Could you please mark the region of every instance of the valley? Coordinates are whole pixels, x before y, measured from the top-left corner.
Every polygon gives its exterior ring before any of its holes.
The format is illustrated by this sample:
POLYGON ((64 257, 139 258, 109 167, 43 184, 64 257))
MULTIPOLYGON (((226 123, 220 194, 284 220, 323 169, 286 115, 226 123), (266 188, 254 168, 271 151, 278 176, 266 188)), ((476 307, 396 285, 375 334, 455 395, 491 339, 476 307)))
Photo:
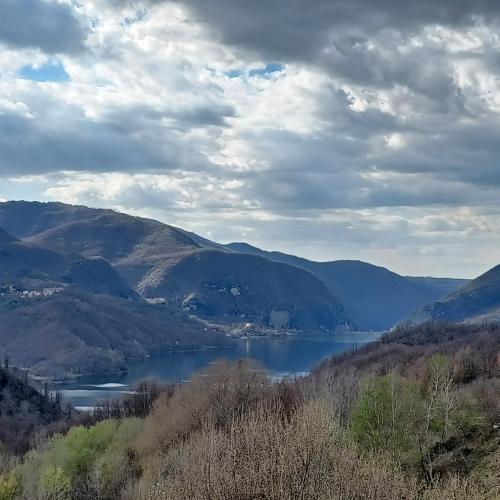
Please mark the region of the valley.
POLYGON ((197 488, 193 477, 204 477, 206 459, 218 473, 217 488, 226 488, 217 498, 240 498, 234 491, 262 491, 261 473, 269 475, 268 484, 291 488, 298 474, 305 478, 306 499, 348 489, 358 499, 368 490, 372 500, 402 498, 421 500, 494 498, 499 486, 494 477, 498 451, 498 359, 500 295, 500 266, 471 281, 450 278, 408 277, 362 261, 316 262, 277 252, 268 252, 244 243, 220 244, 160 222, 110 211, 54 203, 0 202, 0 351, 0 441, 0 498, 59 498, 61 484, 68 499, 77 491, 80 498, 154 498, 161 484, 159 498, 206 498, 204 488, 197 488), (296 454, 313 458, 305 468, 296 454), (223 459, 228 454, 240 457, 241 464, 223 459), (274 464, 280 464, 280 475, 276 479, 274 464), (58 481, 46 483, 53 473, 58 481))
MULTIPOLYGON (((406 277, 361 261, 316 262, 277 252, 268 252, 240 242, 224 245, 160 222, 107 210, 52 203, 26 202, 0 202, 0 320, 0 356, 9 355, 17 365, 31 370, 34 375, 59 379, 79 377, 92 373, 123 371, 128 362, 163 353, 232 345, 239 337, 279 336, 309 332, 328 334, 346 332, 387 330, 430 307, 437 299, 447 303, 465 286, 477 294, 477 287, 462 280, 406 277)), ((439 319, 438 313, 427 319, 439 319)))

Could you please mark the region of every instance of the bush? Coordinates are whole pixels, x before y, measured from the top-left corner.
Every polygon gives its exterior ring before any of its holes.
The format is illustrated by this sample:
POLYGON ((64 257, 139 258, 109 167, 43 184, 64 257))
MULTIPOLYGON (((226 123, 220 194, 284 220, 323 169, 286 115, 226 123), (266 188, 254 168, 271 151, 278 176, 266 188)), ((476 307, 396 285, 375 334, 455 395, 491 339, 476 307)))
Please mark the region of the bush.
POLYGON ((0 476, 0 500, 14 500, 19 492, 19 480, 15 474, 11 473, 0 476))
POLYGON ((39 483, 39 488, 40 498, 44 500, 71 500, 72 496, 72 486, 70 478, 60 467, 50 467, 43 470, 39 483))
POLYGON ((296 411, 288 422, 279 417, 280 411, 272 408, 259 408, 244 418, 236 419, 226 431, 212 426, 192 435, 189 440, 173 448, 163 457, 158 457, 154 470, 150 470, 143 478, 139 498, 192 500, 237 498, 242 500, 259 498, 280 499, 298 498, 309 499, 329 499, 360 498, 371 500, 410 498, 416 484, 390 468, 383 465, 387 460, 382 461, 380 456, 365 456, 336 422, 331 407, 326 403, 318 401, 306 405, 296 411))
POLYGON ((55 436, 41 451, 34 451, 27 455, 24 462, 19 468, 23 481, 23 494, 25 498, 58 499, 117 499, 121 498, 120 490, 129 482, 137 479, 138 472, 134 456, 131 450, 132 443, 142 429, 143 421, 139 419, 127 419, 122 421, 110 420, 101 422, 89 428, 81 427, 74 428, 65 436, 55 436))

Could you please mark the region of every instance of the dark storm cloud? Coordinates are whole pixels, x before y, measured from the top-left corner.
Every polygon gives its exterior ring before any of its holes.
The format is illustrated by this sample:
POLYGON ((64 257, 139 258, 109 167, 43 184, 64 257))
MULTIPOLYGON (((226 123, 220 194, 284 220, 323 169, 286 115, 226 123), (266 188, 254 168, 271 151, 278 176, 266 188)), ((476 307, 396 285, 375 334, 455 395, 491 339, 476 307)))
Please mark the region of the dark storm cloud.
POLYGON ((208 126, 227 127, 227 118, 236 117, 236 112, 232 106, 216 103, 211 103, 207 101, 203 105, 187 107, 181 110, 169 109, 157 109, 144 105, 137 105, 126 107, 111 108, 104 113, 104 119, 110 128, 125 134, 143 130, 170 130, 187 131, 194 128, 203 128, 208 126))
MULTIPOLYGON (((66 119, 62 123, 52 117, 42 121, 36 120, 11 112, 3 112, 0 121, 0 176, 42 174, 64 170, 99 172, 123 171, 127 172, 151 171, 167 171, 174 168, 183 168, 194 170, 205 168, 206 160, 179 136, 174 133, 166 135, 163 127, 158 122, 143 130, 133 130, 129 123, 125 128, 116 121, 106 120, 98 122, 87 118, 78 109, 66 110, 66 119)), ((115 117, 125 121, 137 119, 135 109, 128 112, 123 112, 115 117)))
POLYGON ((410 139, 410 146, 401 150, 387 153, 379 158, 379 166, 385 170, 395 172, 427 175, 447 181, 457 181, 477 186, 482 189, 500 187, 500 143, 498 139, 500 130, 500 118, 496 116, 485 116, 467 123, 449 123, 445 131, 439 129, 439 133, 429 134, 424 129, 410 139))
POLYGON ((66 4, 62 4, 49 0, 1 0, 0 5, 0 42, 16 48, 38 48, 47 53, 77 53, 83 51, 86 34, 82 22, 78 19, 74 8, 66 4))
MULTIPOLYGON (((408 37, 419 34, 423 28, 438 25, 461 29, 484 23, 496 23, 500 18, 500 2, 493 0, 373 0, 215 0, 208 2, 204 0, 171 0, 189 8, 192 18, 211 28, 213 37, 254 57, 270 61, 297 62, 316 66, 347 83, 362 85, 373 85, 380 89, 403 85, 420 94, 427 95, 435 105, 444 108, 458 103, 456 84, 449 75, 451 70, 446 52, 442 47, 416 46, 399 51, 408 41, 408 37)), ((165 3, 160 0, 145 0, 150 4, 165 3)))
MULTIPOLYGON (((237 199, 207 196, 204 206, 236 207, 245 199, 265 210, 281 211, 371 208, 378 207, 475 204, 493 199, 500 183, 498 163, 500 122, 496 112, 484 105, 482 97, 470 96, 459 82, 454 68, 458 57, 439 41, 410 42, 426 27, 437 24, 453 27, 463 34, 470 25, 494 23, 500 12, 500 2, 481 0, 414 1, 308 0, 173 0, 189 8, 182 25, 197 21, 211 28, 211 35, 202 30, 202 36, 242 50, 244 64, 259 56, 264 64, 274 61, 314 66, 307 90, 313 109, 304 109, 304 132, 295 132, 288 122, 301 121, 301 116, 266 117, 263 112, 246 125, 239 104, 229 92, 202 92, 188 80, 192 72, 161 75, 178 81, 189 99, 170 103, 170 109, 156 109, 147 105, 105 104, 96 119, 89 119, 77 105, 63 109, 64 121, 53 119, 51 110, 62 105, 54 100, 35 120, 6 112, 0 118, 0 174, 9 175, 54 172, 62 170, 157 173, 184 169, 214 176, 221 182, 238 178, 245 182, 237 199), (217 142, 224 130, 247 147, 234 171, 214 166, 206 155, 228 147, 230 163, 232 143, 217 142), (393 134, 402 134, 402 146, 393 148, 388 142, 393 134), (254 156, 267 165, 264 171, 252 171, 254 156), (363 94, 365 102, 356 107, 356 90, 363 94), (247 160, 245 174, 237 170, 247 160)), ((494 50, 482 49, 467 56, 496 70, 494 50)), ((54 3, 30 0, 25 3, 63 11, 73 19, 70 7, 54 3)), ((279 72, 292 81, 289 100, 300 99, 302 90, 294 87, 293 76, 285 68, 279 72)), ((155 0, 130 1, 107 0, 115 6, 163 3, 155 0)), ((139 189, 135 197, 152 204, 146 188, 139 189)), ((151 19, 160 22, 162 18, 151 9, 151 19)), ((270 98, 261 108, 274 106, 270 98)), ((79 39, 65 34, 68 41, 79 39)), ((195 73, 197 63, 190 62, 195 73)))
MULTIPOLYGON (((214 28, 214 32, 225 43, 256 52, 265 57, 290 61, 309 61, 323 58, 322 50, 328 47, 337 39, 337 50, 350 50, 349 45, 362 44, 366 35, 373 35, 383 30, 394 30, 401 33, 414 32, 424 25, 436 24, 458 26, 473 24, 477 16, 482 16, 490 21, 500 15, 500 3, 495 0, 418 0, 218 0, 174 0, 189 7, 201 20, 214 28)), ((148 0, 150 4, 163 3, 159 0, 148 0)))

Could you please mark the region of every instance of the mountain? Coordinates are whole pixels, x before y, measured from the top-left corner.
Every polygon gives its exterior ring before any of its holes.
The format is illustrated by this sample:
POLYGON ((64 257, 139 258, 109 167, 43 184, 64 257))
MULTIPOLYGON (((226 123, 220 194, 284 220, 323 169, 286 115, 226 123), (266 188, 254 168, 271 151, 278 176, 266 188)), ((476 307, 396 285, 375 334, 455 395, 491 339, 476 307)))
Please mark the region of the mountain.
POLYGON ((148 295, 169 297, 183 308, 206 318, 225 318, 231 322, 248 322, 279 327, 286 324, 293 328, 308 330, 322 328, 332 330, 350 330, 357 327, 345 313, 342 304, 332 296, 323 283, 310 273, 302 269, 250 255, 224 252, 213 249, 203 249, 183 258, 175 265, 163 270, 161 277, 142 288, 142 292, 148 295))
POLYGON ((0 229, 0 356, 9 355, 17 365, 29 368, 39 375, 49 375, 61 378, 84 373, 118 371, 126 359, 143 357, 147 355, 175 349, 188 349, 229 343, 225 337, 207 330, 204 324, 190 318, 175 307, 149 305, 131 288, 104 258, 85 258, 72 253, 65 255, 36 245, 31 241, 19 240, 0 229))
POLYGON ((202 247, 176 228, 162 224, 156 221, 126 215, 110 211, 104 213, 98 211, 86 219, 65 223, 30 237, 28 241, 62 252, 75 252, 87 257, 101 257, 107 260, 127 281, 130 285, 140 291, 157 278, 159 269, 168 268, 184 256, 202 247))
POLYGON ((94 209, 81 206, 74 206, 56 202, 52 203, 18 201, 0 202, 0 226, 9 233, 20 239, 29 237, 68 222, 72 222, 87 219, 91 217, 96 217, 96 214, 109 212, 104 209, 94 209))
POLYGON ((348 261, 316 262, 279 252, 268 252, 244 243, 232 243, 226 246, 233 251, 260 256, 279 262, 284 262, 307 270, 323 281, 332 294, 340 300, 344 306, 348 315, 364 330, 385 330, 390 328, 417 308, 443 297, 448 289, 460 286, 461 282, 450 280, 443 282, 439 279, 427 278, 409 278, 401 276, 382 267, 375 266, 361 261, 348 261))
POLYGON ((188 349, 219 345, 230 345, 229 341, 223 335, 207 331, 203 324, 168 306, 156 306, 105 295, 95 295, 72 289, 68 291, 43 297, 23 298, 7 295, 0 299, 0 355, 9 355, 15 364, 29 368, 37 374, 59 378, 88 373, 116 372, 123 368, 125 360, 142 358, 148 355, 179 349, 188 349))
POLYGON ((163 298, 169 303, 204 318, 227 323, 255 323, 261 326, 287 326, 293 328, 315 330, 323 328, 331 330, 357 328, 340 303, 317 277, 295 266, 285 265, 253 255, 243 255, 186 231, 151 220, 122 214, 109 210, 97 210, 54 203, 7 202, 0 205, 0 224, 14 232, 15 236, 38 246, 62 253, 76 253, 88 258, 105 258, 134 290, 146 298, 163 298))
POLYGON ((453 292, 466 285, 470 280, 466 279, 450 278, 420 277, 406 276, 407 279, 416 283, 423 284, 431 288, 435 289, 441 293, 441 297, 444 297, 449 294, 453 292))
POLYGON ((411 314, 404 323, 409 324, 418 324, 432 320, 456 322, 500 322, 500 264, 477 278, 469 282, 464 286, 440 300, 429 304, 411 314))
POLYGON ((100 294, 106 294, 119 297, 134 299, 138 296, 105 260, 100 258, 86 259, 77 255, 68 256, 16 239, 3 230, 0 230, 0 283, 17 289, 36 292, 48 287, 61 287, 72 286, 91 293, 100 294))

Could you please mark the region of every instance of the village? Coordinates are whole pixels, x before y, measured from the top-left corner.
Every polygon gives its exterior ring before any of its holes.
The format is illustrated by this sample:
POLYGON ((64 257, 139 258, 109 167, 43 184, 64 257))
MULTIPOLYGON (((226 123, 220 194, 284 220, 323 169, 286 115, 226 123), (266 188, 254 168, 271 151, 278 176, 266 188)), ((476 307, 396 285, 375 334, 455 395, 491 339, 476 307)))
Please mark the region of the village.
POLYGON ((53 287, 46 287, 42 289, 36 290, 23 290, 14 285, 0 284, 0 297, 16 297, 21 299, 36 298, 44 298, 52 296, 60 293, 64 291, 64 287, 59 286, 53 287))

